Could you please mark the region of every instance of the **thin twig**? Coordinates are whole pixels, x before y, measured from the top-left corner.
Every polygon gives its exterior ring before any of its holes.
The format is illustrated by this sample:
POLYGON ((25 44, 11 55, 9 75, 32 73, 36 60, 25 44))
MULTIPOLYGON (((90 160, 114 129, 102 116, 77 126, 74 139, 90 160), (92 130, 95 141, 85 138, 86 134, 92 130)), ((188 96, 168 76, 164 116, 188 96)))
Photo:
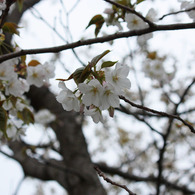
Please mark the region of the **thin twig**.
POLYGON ((26 178, 26 176, 23 176, 21 180, 19 182, 13 195, 17 195, 20 189, 23 182, 26 178))
POLYGON ((146 111, 149 112, 163 116, 170 118, 174 118, 179 120, 184 124, 187 126, 188 126, 192 133, 195 133, 195 129, 187 122, 185 121, 177 115, 168 114, 168 113, 160 111, 155 110, 141 105, 135 103, 127 99, 123 96, 119 96, 120 98, 120 99, 124 100, 124 101, 132 106, 146 111))
POLYGON ((168 16, 173 15, 180 14, 178 13, 183 13, 195 10, 195 7, 194 7, 187 9, 174 12, 163 15, 161 18, 158 19, 161 20, 168 16))
MULTIPOLYGON (((70 42, 64 38, 57 30, 54 26, 53 28, 52 26, 49 22, 44 19, 39 11, 33 7, 31 11, 32 15, 36 18, 41 20, 46 26, 47 24, 47 27, 51 29, 59 38, 67 44, 70 42), (35 11, 37 15, 33 14, 33 10, 35 11)), ((72 51, 78 61, 84 66, 85 66, 85 63, 81 61, 81 60, 78 56, 75 50, 72 47, 72 51)), ((66 32, 67 35, 68 33, 71 38, 71 34, 69 29, 67 25, 67 29, 66 27, 67 31, 66 30, 67 34, 66 32)), ((60 24, 63 26, 65 26, 62 23, 60 24)), ((72 41, 72 38, 71 39, 72 41)))
POLYGON ((117 186, 126 190, 129 194, 130 195, 136 195, 136 194, 129 190, 126 185, 122 185, 117 183, 113 181, 109 178, 105 176, 101 170, 96 166, 94 166, 94 168, 97 172, 100 177, 101 177, 106 181, 111 184, 115 186, 117 186))
MULTIPOLYGON (((95 166, 97 166, 106 173, 112 175, 117 175, 127 180, 127 181, 134 182, 143 182, 156 183, 157 179, 158 178, 153 175, 149 175, 144 177, 135 175, 128 172, 125 172, 121 170, 117 167, 111 167, 104 164, 98 163, 94 163, 95 166)), ((177 190, 183 192, 183 194, 195 194, 195 191, 188 188, 190 186, 188 185, 180 185, 175 182, 169 182, 167 178, 163 178, 162 176, 161 180, 162 184, 168 189, 172 189, 177 190)))
POLYGON ((107 0, 103 0, 113 5, 115 5, 115 6, 120 8, 126 10, 126 11, 131 13, 134 14, 140 18, 145 22, 148 23, 149 26, 152 27, 156 25, 138 12, 133 9, 130 8, 121 4, 117 3, 113 1, 107 0))

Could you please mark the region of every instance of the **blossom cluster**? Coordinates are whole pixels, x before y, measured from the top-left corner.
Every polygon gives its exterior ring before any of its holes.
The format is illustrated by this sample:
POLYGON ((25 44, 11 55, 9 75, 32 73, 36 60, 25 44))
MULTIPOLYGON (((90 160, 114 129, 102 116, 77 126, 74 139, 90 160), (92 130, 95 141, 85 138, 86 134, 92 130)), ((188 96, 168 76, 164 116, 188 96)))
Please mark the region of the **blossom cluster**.
MULTIPOLYGON (((111 8, 106 8, 104 11, 104 12, 107 16, 105 19, 107 26, 114 26, 118 27, 119 30, 123 30, 122 22, 125 21, 128 29, 133 30, 138 30, 143 29, 148 27, 148 23, 147 23, 139 16, 137 15, 139 14, 142 15, 138 12, 137 12, 138 14, 128 12, 121 11, 120 9, 113 7, 111 8)), ((157 22, 157 14, 153 8, 152 8, 150 9, 149 9, 145 17, 145 19, 146 19, 151 22, 157 22)), ((153 37, 152 33, 150 33, 145 35, 139 36, 137 37, 137 41, 140 46, 142 46, 146 44, 147 40, 151 39, 153 37)), ((132 5, 128 5, 128 4, 125 6, 130 6, 132 10, 133 9, 136 7, 132 8, 134 6, 132 5)))
POLYGON ((119 107, 119 96, 124 94, 125 89, 129 89, 131 84, 129 79, 127 78, 129 71, 129 67, 125 65, 116 64, 115 68, 111 70, 110 68, 103 68, 98 71, 91 71, 87 78, 82 82, 77 84, 77 88, 73 91, 67 88, 63 81, 59 82, 59 87, 61 90, 57 97, 57 101, 62 104, 63 108, 68 111, 75 110, 73 111, 79 112, 77 111, 83 112, 87 116, 91 116, 94 122, 96 123, 100 122, 104 122, 102 114, 102 111, 107 110, 109 111, 110 116, 113 116, 114 108, 119 107))
POLYGON ((144 61, 142 69, 146 77, 151 78, 149 79, 155 80, 160 82, 169 83, 175 76, 177 70, 175 64, 174 66, 174 62, 169 64, 169 72, 164 66, 166 59, 168 64, 168 58, 167 60, 165 56, 164 58, 157 57, 154 59, 148 59, 144 61))
POLYGON ((31 85, 36 85, 34 86, 41 87, 45 83, 49 81, 50 78, 54 77, 54 65, 47 63, 41 64, 37 61, 31 61, 27 66, 24 60, 22 63, 21 59, 13 59, 4 62, 0 64, 0 102, 1 106, 0 110, 1 116, 4 119, 1 121, 0 132, 0 137, 5 136, 11 139, 14 139, 25 132, 25 125, 34 122, 34 118, 33 109, 28 106, 28 102, 25 98, 24 93, 29 91, 31 85))

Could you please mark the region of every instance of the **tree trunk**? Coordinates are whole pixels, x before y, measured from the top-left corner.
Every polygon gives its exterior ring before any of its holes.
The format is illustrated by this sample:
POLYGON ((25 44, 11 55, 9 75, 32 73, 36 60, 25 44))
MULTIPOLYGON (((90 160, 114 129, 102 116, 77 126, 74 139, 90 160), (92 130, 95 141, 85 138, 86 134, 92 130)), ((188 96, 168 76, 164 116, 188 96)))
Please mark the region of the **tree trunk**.
MULTIPOLYGON (((50 169, 47 164, 41 163, 34 159, 26 155, 22 154, 22 143, 16 142, 11 142, 10 147, 14 153, 13 158, 19 162, 23 168, 25 174, 29 176, 36 177, 43 180, 56 180, 60 184, 67 190, 70 195, 106 195, 106 193, 100 182, 94 169, 87 149, 87 145, 82 131, 82 120, 78 119, 82 117, 80 115, 74 112, 67 112, 63 110, 61 105, 57 102, 55 96, 50 92, 48 88, 44 87, 40 88, 32 87, 30 91, 27 95, 31 102, 31 104, 36 111, 42 108, 50 109, 49 110, 56 115, 56 121, 51 124, 51 126, 53 129, 59 142, 60 148, 60 153, 64 160, 56 163, 57 165, 61 164, 64 169, 58 170, 50 169)), ((11 22, 19 23, 20 20, 24 12, 40 1, 41 0, 25 0, 23 12, 19 12, 15 8, 9 16, 7 20, 11 22)), ((7 36, 7 42, 10 42, 12 36, 7 36)))

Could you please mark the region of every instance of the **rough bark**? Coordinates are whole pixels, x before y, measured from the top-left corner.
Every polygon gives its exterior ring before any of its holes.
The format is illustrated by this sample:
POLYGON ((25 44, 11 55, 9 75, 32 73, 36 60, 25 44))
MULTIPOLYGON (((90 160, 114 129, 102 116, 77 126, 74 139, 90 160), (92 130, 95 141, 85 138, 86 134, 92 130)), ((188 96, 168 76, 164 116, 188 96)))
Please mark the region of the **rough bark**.
MULTIPOLYGON (((27 95, 31 102, 31 105, 37 110, 42 108, 46 108, 56 115, 57 118, 55 122, 51 124, 51 126, 55 133, 60 145, 60 153, 63 158, 63 164, 68 169, 74 170, 75 172, 70 171, 56 170, 55 167, 48 167, 48 164, 43 163, 38 161, 37 159, 33 159, 25 153, 25 156, 22 152, 24 145, 18 142, 11 142, 10 147, 14 153, 13 158, 19 162, 23 168, 25 174, 29 176, 36 177, 43 180, 55 180, 63 186, 67 190, 70 195, 105 195, 106 193, 99 180, 91 162, 90 156, 87 149, 87 145, 82 131, 82 121, 78 120, 80 116, 76 113, 72 112, 66 112, 62 109, 61 105, 56 102, 55 96, 51 93, 47 87, 37 88, 32 86, 30 91, 27 95)), ((24 3, 24 8, 23 12, 19 13, 17 9, 14 9, 8 18, 8 22, 9 20, 18 24, 24 12, 37 3, 41 0, 25 0, 24 3)), ((12 36, 7 36, 7 41, 10 42, 12 36)), ((54 162, 58 164, 62 164, 62 162, 56 162, 54 162)))

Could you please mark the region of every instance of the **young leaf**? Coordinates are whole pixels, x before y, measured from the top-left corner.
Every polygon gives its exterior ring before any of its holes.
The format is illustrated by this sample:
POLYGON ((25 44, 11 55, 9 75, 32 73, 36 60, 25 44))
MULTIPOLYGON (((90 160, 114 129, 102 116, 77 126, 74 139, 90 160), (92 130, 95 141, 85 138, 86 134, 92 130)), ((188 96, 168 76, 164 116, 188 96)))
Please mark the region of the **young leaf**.
POLYGON ((91 73, 91 69, 89 65, 88 66, 76 69, 74 73, 73 74, 73 78, 75 82, 76 83, 78 84, 84 82, 90 74, 91 73))
POLYGON ((136 4, 138 4, 146 0, 137 0, 136 4))
POLYGON ((3 107, 0 107, 0 132, 1 130, 6 138, 7 136, 6 130, 7 128, 7 120, 8 118, 6 110, 3 109, 3 107))
POLYGON ((19 35, 19 31, 16 29, 19 28, 17 24, 10 22, 5 22, 2 28, 3 30, 3 32, 14 34, 15 34, 19 35))
POLYGON ((96 25, 95 32, 95 34, 96 38, 99 32, 102 27, 102 26, 105 21, 103 16, 99 14, 97 15, 95 15, 90 21, 86 28, 86 30, 89 26, 94 25, 96 25))
POLYGON ((101 58, 103 58, 106 54, 110 52, 110 50, 107 50, 105 51, 99 55, 93 58, 91 62, 90 63, 90 67, 94 67, 98 62, 101 58))
POLYGON ((24 121, 24 123, 29 124, 30 123, 34 123, 34 118, 33 114, 28 108, 24 108, 21 112, 20 110, 17 114, 19 116, 17 117, 24 121))
POLYGON ((36 60, 31 60, 28 64, 28 66, 36 66, 40 64, 40 62, 36 60))
POLYGON ((119 61, 113 61, 115 62, 111 61, 106 61, 102 63, 101 68, 111 67, 119 61))
POLYGON ((104 23, 104 19, 102 15, 98 14, 99 15, 95 15, 90 21, 87 27, 86 28, 86 29, 90 26, 94 24, 96 25, 99 24, 103 24, 104 23))

